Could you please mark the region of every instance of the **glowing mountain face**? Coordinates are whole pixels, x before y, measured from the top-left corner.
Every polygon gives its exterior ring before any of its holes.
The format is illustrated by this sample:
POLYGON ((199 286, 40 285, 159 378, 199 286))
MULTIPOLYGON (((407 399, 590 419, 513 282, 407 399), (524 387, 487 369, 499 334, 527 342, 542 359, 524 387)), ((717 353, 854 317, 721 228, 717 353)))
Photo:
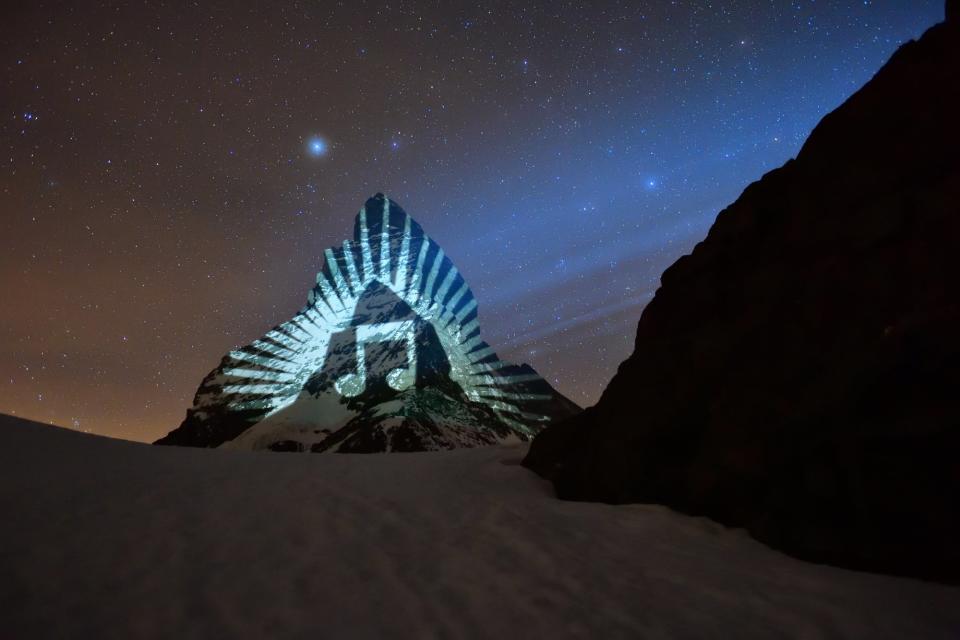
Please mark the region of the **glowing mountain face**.
POLYGON ((481 339, 476 300, 462 276, 440 247, 398 206, 380 194, 368 200, 357 216, 353 239, 325 251, 325 261, 304 309, 254 342, 227 355, 202 384, 183 424, 157 444, 287 450, 340 451, 427 450, 489 444, 513 436, 526 440, 554 419, 570 416, 580 410, 528 367, 501 362, 491 347, 481 339))

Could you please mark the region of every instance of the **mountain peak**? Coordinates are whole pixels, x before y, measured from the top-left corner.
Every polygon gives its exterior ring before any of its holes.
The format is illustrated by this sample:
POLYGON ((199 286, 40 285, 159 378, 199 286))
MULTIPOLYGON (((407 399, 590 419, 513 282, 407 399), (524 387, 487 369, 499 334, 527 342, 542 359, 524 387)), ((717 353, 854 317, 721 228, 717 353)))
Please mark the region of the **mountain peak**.
POLYGON ((401 207, 380 193, 367 200, 354 220, 353 238, 324 252, 324 263, 303 309, 250 344, 232 352, 203 380, 184 423, 157 444, 291 451, 409 451, 491 444, 510 437, 526 440, 555 419, 574 415, 579 409, 531 369, 503 362, 481 337, 477 303, 467 283, 446 254, 401 207))

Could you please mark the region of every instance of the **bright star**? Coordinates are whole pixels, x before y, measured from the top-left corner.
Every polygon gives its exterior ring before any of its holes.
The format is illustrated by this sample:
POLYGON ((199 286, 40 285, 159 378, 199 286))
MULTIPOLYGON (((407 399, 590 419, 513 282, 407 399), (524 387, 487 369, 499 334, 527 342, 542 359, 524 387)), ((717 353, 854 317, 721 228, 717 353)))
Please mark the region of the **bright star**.
POLYGON ((307 139, 307 153, 313 157, 320 157, 326 154, 327 148, 327 144, 325 140, 317 136, 307 139))

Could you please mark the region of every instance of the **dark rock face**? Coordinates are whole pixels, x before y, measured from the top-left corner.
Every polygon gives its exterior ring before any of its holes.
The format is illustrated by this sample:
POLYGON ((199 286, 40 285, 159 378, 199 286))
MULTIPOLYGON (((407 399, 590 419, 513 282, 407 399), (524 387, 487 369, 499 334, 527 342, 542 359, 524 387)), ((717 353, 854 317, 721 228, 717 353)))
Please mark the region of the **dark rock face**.
POLYGON ((905 44, 870 82, 818 125, 796 158, 748 187, 739 199, 719 215, 707 238, 663 273, 661 287, 640 318, 634 353, 622 364, 597 405, 537 436, 525 464, 553 481, 560 498, 618 503, 650 501, 747 529, 760 540, 800 558, 855 568, 953 581, 960 579, 960 277, 960 31, 955 20, 930 29, 919 41, 905 44))
POLYGON ((156 444, 297 452, 366 452, 431 450, 492 444, 512 437, 527 440, 553 420, 573 416, 580 408, 558 393, 529 366, 504 363, 480 336, 477 303, 465 281, 440 247, 397 205, 380 194, 368 200, 356 219, 353 239, 326 251, 324 264, 304 309, 254 342, 225 356, 220 365, 204 379, 182 425, 156 444))

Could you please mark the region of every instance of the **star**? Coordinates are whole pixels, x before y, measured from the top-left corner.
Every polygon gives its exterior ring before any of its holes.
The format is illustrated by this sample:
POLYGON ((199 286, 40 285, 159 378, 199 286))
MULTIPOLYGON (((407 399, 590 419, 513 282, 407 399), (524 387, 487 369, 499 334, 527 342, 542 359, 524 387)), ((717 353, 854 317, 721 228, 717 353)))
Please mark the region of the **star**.
POLYGON ((307 140, 307 152, 311 157, 318 158, 326 155, 328 146, 325 140, 317 135, 307 140))

